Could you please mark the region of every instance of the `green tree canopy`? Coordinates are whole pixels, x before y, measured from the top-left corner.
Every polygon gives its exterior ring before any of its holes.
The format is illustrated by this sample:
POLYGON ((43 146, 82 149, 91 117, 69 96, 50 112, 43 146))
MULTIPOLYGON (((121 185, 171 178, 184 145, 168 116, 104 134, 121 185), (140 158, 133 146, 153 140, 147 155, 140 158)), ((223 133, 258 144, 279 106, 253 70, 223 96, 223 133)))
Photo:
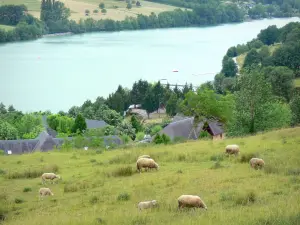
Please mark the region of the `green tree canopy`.
POLYGON ((79 132, 81 134, 87 129, 87 125, 85 119, 82 115, 83 114, 78 114, 75 119, 74 125, 72 129, 72 132, 75 133, 79 132))
POLYGON ((201 121, 205 119, 215 119, 221 121, 225 123, 231 118, 232 109, 234 101, 233 100, 233 95, 230 94, 226 95, 220 95, 214 92, 213 90, 205 89, 204 90, 198 89, 196 93, 190 91, 186 96, 186 97, 181 104, 180 107, 181 112, 188 116, 194 116, 201 121))

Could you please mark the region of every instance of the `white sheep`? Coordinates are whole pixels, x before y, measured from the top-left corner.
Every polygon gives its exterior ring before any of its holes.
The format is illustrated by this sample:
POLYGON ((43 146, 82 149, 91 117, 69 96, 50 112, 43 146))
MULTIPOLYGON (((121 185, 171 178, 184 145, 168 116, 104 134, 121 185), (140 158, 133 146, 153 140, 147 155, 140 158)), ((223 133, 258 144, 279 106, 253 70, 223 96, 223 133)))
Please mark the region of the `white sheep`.
POLYGON ((200 197, 195 195, 181 195, 178 199, 178 208, 190 207, 203 208, 206 210, 207 210, 207 207, 200 197))
POLYGON ((137 170, 141 173, 142 168, 148 169, 155 168, 157 170, 159 170, 159 166, 153 159, 145 158, 142 158, 138 159, 136 163, 137 167, 137 170))
POLYGON ((157 206, 157 204, 158 204, 156 200, 152 200, 150 201, 139 202, 138 205, 138 209, 141 211, 143 209, 153 208, 157 206))
POLYGON ((53 196, 54 195, 50 189, 51 188, 47 188, 43 187, 44 188, 40 188, 39 191, 39 198, 41 198, 41 197, 49 195, 50 197, 50 195, 53 196))
POLYGON ((56 179, 54 178, 61 179, 60 175, 56 175, 55 173, 43 173, 41 177, 42 179, 42 183, 44 184, 47 179, 51 180, 53 184, 53 180, 56 179))
POLYGON ((231 154, 238 155, 240 151, 239 146, 235 144, 233 145, 227 145, 226 148, 226 152, 227 154, 231 154))
POLYGON ((148 155, 141 155, 143 156, 139 156, 138 159, 143 158, 152 158, 148 155))
POLYGON ((265 163, 263 159, 257 158, 252 158, 249 162, 251 167, 257 169, 258 167, 260 168, 264 167, 265 163))

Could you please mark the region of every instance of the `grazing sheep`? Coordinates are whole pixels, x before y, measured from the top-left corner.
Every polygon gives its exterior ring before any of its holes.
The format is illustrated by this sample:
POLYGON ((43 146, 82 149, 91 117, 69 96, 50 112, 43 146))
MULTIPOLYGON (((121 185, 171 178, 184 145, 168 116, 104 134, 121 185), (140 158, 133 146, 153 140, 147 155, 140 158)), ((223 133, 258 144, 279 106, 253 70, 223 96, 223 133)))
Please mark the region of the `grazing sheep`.
POLYGON ((152 158, 148 155, 141 155, 143 156, 139 156, 138 159, 143 158, 152 158))
POLYGON ((141 212, 142 209, 146 209, 156 207, 158 203, 157 202, 156 200, 151 200, 153 201, 148 201, 140 202, 138 203, 138 207, 141 212))
POLYGON ((199 196, 193 195, 181 195, 178 199, 178 208, 190 207, 203 208, 206 210, 207 210, 207 206, 205 204, 201 199, 199 196))
POLYGON ((47 188, 43 187, 45 188, 40 188, 39 191, 39 195, 40 199, 41 197, 49 195, 50 197, 50 195, 53 196, 54 195, 50 189, 48 188, 47 188))
POLYGON ((226 148, 226 152, 227 154, 231 154, 238 155, 240 151, 239 146, 237 145, 227 145, 226 148))
POLYGON ((148 169, 155 168, 157 170, 159 169, 159 165, 152 159, 145 158, 142 158, 138 159, 136 163, 137 167, 137 170, 141 173, 142 168, 148 169))
POLYGON ((46 180, 46 179, 50 179, 52 182, 53 184, 53 180, 56 178, 60 179, 61 178, 60 175, 57 175, 53 173, 44 173, 44 175, 43 173, 41 177, 42 179, 42 183, 44 184, 46 180))
POLYGON ((260 168, 264 167, 265 163, 263 159, 257 158, 252 158, 249 162, 251 167, 257 169, 258 167, 260 168))

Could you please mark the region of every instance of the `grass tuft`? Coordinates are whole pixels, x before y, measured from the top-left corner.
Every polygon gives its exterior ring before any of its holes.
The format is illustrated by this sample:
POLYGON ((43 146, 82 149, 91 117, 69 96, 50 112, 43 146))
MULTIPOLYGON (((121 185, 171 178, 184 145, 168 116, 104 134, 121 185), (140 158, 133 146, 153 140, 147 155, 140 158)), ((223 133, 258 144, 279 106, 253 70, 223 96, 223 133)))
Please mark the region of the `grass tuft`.
POLYGON ((23 190, 23 192, 31 192, 32 190, 33 189, 29 187, 25 187, 23 190))
POLYGON ((241 155, 240 162, 243 163, 249 163, 249 161, 253 158, 257 158, 259 157, 259 153, 245 153, 241 155))
POLYGON ((130 199, 130 195, 128 193, 124 192, 124 193, 119 194, 117 198, 118 201, 128 201, 130 199))
POLYGON ((116 169, 112 172, 112 176, 116 177, 125 176, 132 176, 134 172, 133 168, 131 166, 127 166, 125 167, 121 167, 116 169))
POLYGON ((254 191, 248 191, 247 193, 241 194, 237 196, 236 197, 235 203, 238 205, 248 205, 254 203, 256 201, 257 197, 254 191))

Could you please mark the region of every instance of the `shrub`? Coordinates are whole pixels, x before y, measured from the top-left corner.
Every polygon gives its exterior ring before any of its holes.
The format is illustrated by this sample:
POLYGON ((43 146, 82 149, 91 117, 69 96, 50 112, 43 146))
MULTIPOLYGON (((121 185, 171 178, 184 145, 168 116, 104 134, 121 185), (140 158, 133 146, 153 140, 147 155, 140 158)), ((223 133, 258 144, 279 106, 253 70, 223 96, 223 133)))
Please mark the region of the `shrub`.
POLYGON ((90 199, 90 203, 92 204, 96 204, 99 200, 100 199, 96 196, 92 196, 90 199))
POLYGON ((102 154, 103 152, 103 150, 101 149, 97 149, 96 152, 96 154, 102 154))
POLYGON ((250 163, 248 162, 252 159, 250 158, 255 158, 259 157, 259 153, 244 153, 246 154, 242 154, 240 160, 241 163, 250 163))
POLYGON ((130 195, 128 193, 124 192, 124 193, 119 194, 117 198, 118 201, 128 201, 130 199, 130 195))
POLYGON ((206 139, 210 137, 210 134, 206 131, 204 131, 202 130, 199 135, 199 138, 202 139, 206 139))
POLYGON ((15 198, 14 202, 17 204, 20 204, 24 202, 24 200, 20 198, 15 198))
POLYGON ((163 133, 161 136, 162 142, 165 144, 169 144, 171 141, 170 137, 167 135, 163 133))
POLYGON ((108 12, 107 11, 106 9, 102 9, 101 12, 102 13, 104 14, 108 12))
POLYGON ((99 11, 100 10, 97 9, 93 10, 93 14, 94 12, 95 14, 99 12, 99 11))
POLYGON ((5 175, 6 173, 6 171, 2 169, 0 169, 0 175, 5 175))
POLYGON ((160 134, 156 134, 153 140, 153 141, 155 144, 159 144, 163 143, 163 142, 162 138, 160 134))
POLYGON ((126 144, 130 142, 131 139, 128 135, 124 134, 121 136, 121 138, 124 144, 125 143, 126 144))
POLYGON ((180 153, 177 158, 179 162, 180 161, 185 161, 186 159, 186 155, 182 153, 180 153))
POLYGON ((156 134, 163 129, 162 128, 160 125, 155 125, 151 130, 151 134, 150 132, 151 136, 152 136, 156 134))
POLYGON ((95 159, 90 159, 90 162, 93 163, 97 162, 97 160, 95 159))
POLYGON ((95 137, 91 138, 90 144, 89 142, 90 147, 95 147, 93 148, 99 147, 103 147, 104 145, 104 139, 99 137, 95 137))
POLYGON ((117 168, 114 172, 113 170, 112 175, 116 177, 119 176, 129 176, 133 175, 133 170, 131 166, 126 166, 128 167, 123 167, 117 168))
POLYGON ((0 156, 1 156, 5 155, 5 151, 0 149, 0 156))
POLYGON ((238 195, 240 196, 237 196, 235 201, 237 205, 247 205, 255 202, 257 197, 255 193, 252 191, 247 192, 249 193, 238 195))
POLYGON ((104 3, 100 3, 99 6, 99 8, 104 9, 105 8, 105 4, 104 3))
POLYGON ((139 141, 143 140, 145 135, 145 133, 143 132, 138 132, 136 135, 136 139, 139 141))
POLYGON ((29 187, 25 187, 23 190, 23 192, 31 192, 33 190, 29 187))
POLYGON ((86 14, 89 14, 90 12, 89 8, 88 10, 87 8, 85 11, 86 14))

